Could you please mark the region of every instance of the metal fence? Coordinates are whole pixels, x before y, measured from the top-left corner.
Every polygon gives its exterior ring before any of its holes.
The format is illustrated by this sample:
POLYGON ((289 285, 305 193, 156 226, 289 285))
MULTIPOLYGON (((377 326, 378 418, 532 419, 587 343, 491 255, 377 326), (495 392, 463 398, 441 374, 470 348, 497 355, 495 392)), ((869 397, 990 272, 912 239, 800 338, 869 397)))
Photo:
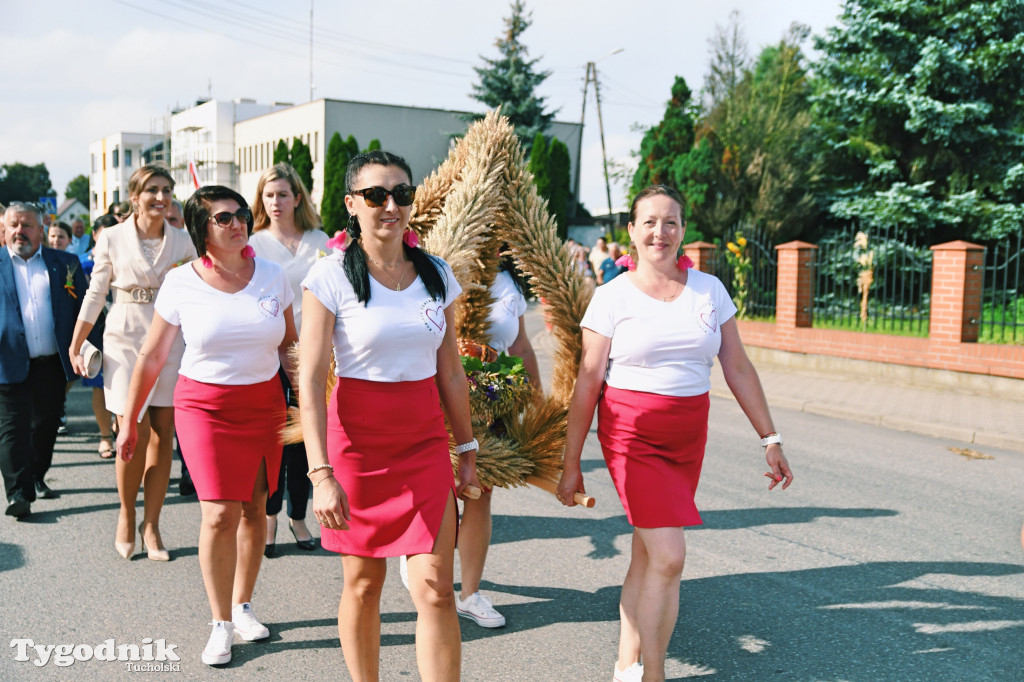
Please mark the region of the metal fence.
POLYGON ((1022 288, 1022 271, 1024 267, 1021 250, 1024 245, 1024 228, 1001 241, 987 244, 983 287, 982 310, 978 340, 984 342, 1013 344, 1024 343, 1024 292, 1022 288))
POLYGON ((897 227, 861 231, 854 224, 819 240, 815 263, 814 326, 877 332, 927 336, 929 322, 932 255, 929 249, 909 240, 905 231, 897 227))
MULTIPOLYGON (((750 258, 751 269, 746 278, 746 319, 775 320, 777 281, 777 257, 774 241, 762 227, 738 224, 723 242, 734 242, 740 233, 748 241, 744 250, 750 258)), ((740 288, 735 276, 735 269, 729 257, 727 246, 722 243, 716 251, 715 274, 723 283, 735 302, 741 294, 740 288)))

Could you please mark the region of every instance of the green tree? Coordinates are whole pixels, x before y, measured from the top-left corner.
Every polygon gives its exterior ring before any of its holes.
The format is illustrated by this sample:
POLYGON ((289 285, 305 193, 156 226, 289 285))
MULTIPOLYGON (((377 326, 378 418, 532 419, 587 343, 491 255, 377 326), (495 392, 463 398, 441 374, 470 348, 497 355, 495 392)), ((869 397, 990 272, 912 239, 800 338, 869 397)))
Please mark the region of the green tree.
POLYGON ((700 112, 692 97, 692 92, 682 77, 676 77, 671 90, 671 96, 662 119, 658 124, 645 132, 641 142, 638 167, 634 175, 630 192, 630 198, 647 186, 654 184, 663 184, 677 189, 683 195, 688 216, 705 203, 709 189, 707 177, 711 170, 710 146, 695 147, 695 128, 700 112))
POLYGON ((274 150, 272 160, 274 165, 284 162, 285 163, 290 163, 290 152, 287 144, 282 138, 277 144, 274 150))
POLYGON ((474 68, 479 78, 479 83, 473 85, 472 97, 492 109, 500 106, 503 114, 509 118, 524 146, 529 145, 537 133, 546 131, 554 117, 555 111, 545 112, 545 98, 536 95, 535 91, 549 75, 550 71, 535 71, 536 66, 540 59, 529 60, 527 48, 521 41, 521 36, 531 24, 531 14, 526 12, 524 3, 520 0, 511 0, 511 16, 504 18, 505 32, 495 43, 501 55, 496 59, 483 58, 486 66, 474 68))
POLYGON ((323 228, 331 236, 337 231, 344 228, 347 220, 347 213, 344 202, 345 189, 345 173, 347 162, 347 148, 339 133, 335 132, 330 139, 327 150, 325 162, 324 192, 321 202, 321 212, 323 228))
POLYGON ((550 183, 548 199, 549 207, 557 222, 558 235, 563 240, 567 238, 569 201, 570 197, 570 168, 571 164, 569 150, 566 144, 556 138, 552 138, 548 151, 548 174, 550 183))
POLYGON ((846 0, 839 24, 815 42, 821 56, 814 68, 820 82, 814 104, 823 137, 829 211, 840 219, 857 219, 864 227, 899 224, 919 232, 932 243, 949 239, 997 237, 1018 228, 1024 219, 1024 134, 1024 4, 1017 0, 994 0, 984 3, 962 0, 846 0))
POLYGON ((89 181, 87 176, 80 174, 69 181, 65 193, 65 197, 69 199, 76 199, 84 206, 89 207, 89 181))
POLYGON ((49 172, 44 163, 31 166, 16 162, 11 164, 3 164, 0 168, 0 203, 7 205, 13 201, 35 201, 44 196, 56 196, 56 192, 52 188, 49 172))
POLYGON ((290 162, 305 185, 308 191, 313 192, 313 180, 312 175, 313 165, 310 148, 298 137, 294 137, 290 153, 290 162))
POLYGON ((548 143, 543 133, 537 132, 532 141, 528 163, 528 168, 533 175, 538 194, 546 199, 549 197, 551 181, 549 175, 548 162, 549 164, 548 143))
POLYGON ((368 152, 377 151, 381 150, 381 144, 378 138, 373 138, 369 143, 367 147, 363 152, 365 153, 368 152))

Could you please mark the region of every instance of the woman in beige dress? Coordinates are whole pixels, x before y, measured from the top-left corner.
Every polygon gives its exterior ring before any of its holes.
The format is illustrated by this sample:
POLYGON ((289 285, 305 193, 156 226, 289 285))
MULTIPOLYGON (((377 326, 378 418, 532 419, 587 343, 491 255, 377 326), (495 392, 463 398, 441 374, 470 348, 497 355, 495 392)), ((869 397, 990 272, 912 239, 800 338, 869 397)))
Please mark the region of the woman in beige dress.
MULTIPOLYGON (((196 258, 196 250, 187 234, 170 226, 165 220, 165 212, 170 207, 174 182, 167 167, 160 164, 146 164, 133 173, 128 186, 133 212, 127 220, 102 232, 93 253, 95 263, 90 284, 83 301, 70 348, 70 357, 78 373, 84 375, 86 370, 79 350, 104 306, 109 291, 113 293, 113 303, 106 318, 103 365, 105 403, 108 410, 117 416, 119 428, 125 412, 129 382, 138 354, 153 318, 155 296, 169 270, 196 258)), ((123 558, 131 559, 135 548, 135 504, 141 484, 144 492, 144 517, 139 529, 144 547, 152 560, 166 561, 170 558, 160 538, 159 519, 170 476, 174 428, 173 411, 173 393, 185 344, 179 335, 142 414, 136 452, 145 452, 147 456, 115 460, 120 509, 114 547, 123 558)))

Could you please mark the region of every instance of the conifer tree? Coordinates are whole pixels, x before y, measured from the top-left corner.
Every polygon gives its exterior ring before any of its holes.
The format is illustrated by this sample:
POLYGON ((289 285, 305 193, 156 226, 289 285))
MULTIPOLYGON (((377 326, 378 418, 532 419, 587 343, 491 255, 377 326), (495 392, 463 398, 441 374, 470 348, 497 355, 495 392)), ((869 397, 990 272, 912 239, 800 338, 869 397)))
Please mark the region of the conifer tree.
POLYGON ((295 137, 291 148, 290 159, 291 164, 305 185, 308 191, 313 192, 313 180, 312 176, 313 164, 310 149, 300 138, 295 137))
POLYGON ((473 88, 472 97, 492 109, 500 106, 502 114, 508 117, 524 146, 531 144, 536 134, 546 132, 557 111, 545 112, 545 98, 536 95, 535 90, 550 75, 550 71, 535 71, 539 59, 529 60, 526 46, 521 41, 521 36, 531 24, 531 13, 527 13, 523 0, 513 0, 511 4, 512 15, 504 19, 505 33, 495 41, 501 57, 494 59, 483 58, 486 66, 474 68, 480 80, 473 88))
POLYGON ((549 209, 556 219, 559 238, 563 240, 567 237, 568 219, 567 214, 570 195, 570 156, 568 146, 557 138, 553 138, 548 149, 548 163, 549 193, 547 197, 549 202, 549 209))
POLYGON ((280 162, 290 163, 290 152, 287 144, 282 138, 276 146, 273 153, 273 164, 282 163, 280 162))
POLYGON ((321 202, 321 212, 324 231, 329 235, 333 235, 337 231, 345 228, 347 213, 344 202, 345 188, 345 174, 347 163, 347 151, 346 146, 339 133, 335 132, 329 142, 325 160, 324 192, 321 202))

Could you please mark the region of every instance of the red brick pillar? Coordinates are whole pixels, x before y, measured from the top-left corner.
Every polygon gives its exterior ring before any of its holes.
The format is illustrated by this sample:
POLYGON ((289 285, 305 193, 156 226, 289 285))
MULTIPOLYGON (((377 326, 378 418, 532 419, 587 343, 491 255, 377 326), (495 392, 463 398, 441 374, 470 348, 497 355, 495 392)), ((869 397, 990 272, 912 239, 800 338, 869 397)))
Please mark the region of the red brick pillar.
POLYGON ((776 246, 778 263, 777 276, 776 325, 786 328, 811 327, 814 290, 814 256, 818 246, 802 241, 794 241, 776 246))
POLYGON ((683 252, 694 262, 694 268, 702 272, 710 274, 714 274, 715 268, 716 252, 718 247, 714 244, 702 241, 698 241, 683 245, 683 252))
POLYGON ((976 342, 978 338, 979 324, 982 308, 982 294, 985 247, 959 240, 930 247, 933 252, 933 268, 929 336, 932 341, 951 343, 976 342))

